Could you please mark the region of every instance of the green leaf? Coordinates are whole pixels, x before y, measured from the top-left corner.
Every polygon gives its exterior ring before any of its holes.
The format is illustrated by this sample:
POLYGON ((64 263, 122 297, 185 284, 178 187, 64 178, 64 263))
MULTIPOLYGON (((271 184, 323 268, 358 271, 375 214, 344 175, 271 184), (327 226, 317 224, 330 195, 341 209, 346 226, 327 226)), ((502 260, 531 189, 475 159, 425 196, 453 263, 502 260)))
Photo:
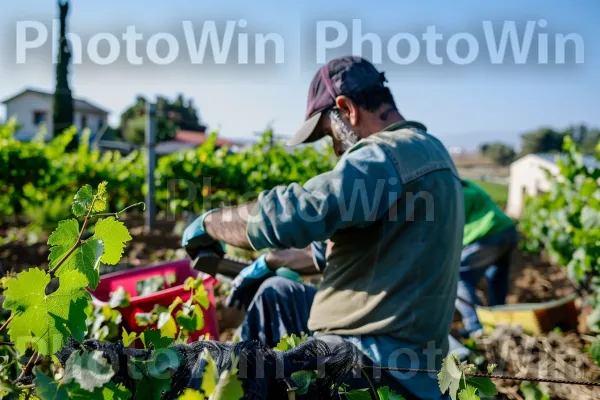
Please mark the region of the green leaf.
POLYGON ((201 362, 203 361, 207 364, 203 372, 202 377, 201 389, 205 394, 207 396, 211 396, 215 389, 217 384, 219 374, 215 362, 212 357, 210 352, 205 348, 201 356, 201 362))
POLYGON ((196 390, 187 388, 183 393, 183 394, 178 397, 178 400, 204 400, 206 399, 204 395, 200 392, 196 390))
POLYGON ((124 347, 128 347, 136 340, 137 336, 136 332, 132 332, 128 333, 124 327, 122 327, 122 340, 124 347))
POLYGON ((462 373, 459 368, 460 363, 455 354, 453 352, 443 360, 442 367, 438 375, 438 382, 440 389, 443 395, 448 390, 452 400, 456 400, 457 392, 459 388, 461 377, 462 379, 462 373))
POLYGON ((582 225, 585 230, 592 230, 600 227, 600 210, 598 210, 588 206, 584 206, 581 211, 581 221, 582 225))
POLYGON ((379 398, 379 400, 404 400, 406 399, 402 396, 389 389, 389 387, 385 386, 384 387, 380 387, 377 391, 379 398))
POLYGON ((315 371, 308 371, 302 370, 291 374, 291 378, 295 383, 297 387, 296 394, 301 395, 305 395, 308 391, 310 385, 316 377, 315 371))
POLYGON ((145 348, 148 349, 152 344, 154 347, 154 349, 159 349, 166 348, 173 343, 173 339, 170 337, 163 336, 160 330, 154 329, 147 329, 139 336, 145 348))
POLYGON ((95 212, 101 212, 106 210, 107 205, 107 201, 106 192, 107 183, 108 182, 104 181, 98 185, 98 188, 96 198, 92 211, 95 212))
POLYGON ((115 291, 110 294, 109 305, 112 308, 121 308, 129 306, 130 302, 130 294, 120 285, 115 291))
POLYGON ((497 364, 492 364, 494 363, 487 365, 487 372, 488 374, 492 374, 496 368, 497 366, 497 364))
POLYGON ((296 347, 300 344, 305 342, 308 338, 308 334, 303 334, 299 337, 294 334, 286 335, 282 337, 275 348, 275 349, 283 352, 287 351, 296 347))
POLYGON ((100 388, 109 382, 114 375, 112 367, 108 364, 101 351, 74 351, 69 357, 66 363, 64 375, 63 379, 64 383, 77 382, 81 388, 88 391, 92 391, 96 388, 100 388))
POLYGON ((589 350, 589 353, 591 358, 596 364, 600 366, 600 336, 594 340, 589 350))
POLYGON ((204 328, 205 323, 204 318, 202 311, 198 305, 193 305, 191 315, 185 315, 184 311, 179 311, 176 315, 176 319, 178 324, 184 329, 191 333, 193 333, 204 328))
POLYGON ((70 219, 68 220, 60 221, 55 231, 50 236, 47 243, 50 247, 49 263, 50 267, 54 267, 67 253, 75 244, 79 235, 79 222, 75 219, 70 219))
POLYGON ((209 301, 208 294, 202 282, 201 281, 202 284, 198 286, 195 290, 193 298, 194 301, 202 306, 203 309, 207 310, 209 307, 209 301))
POLYGON ((288 343, 283 337, 278 343, 275 348, 275 350, 278 350, 282 352, 288 351, 290 348, 288 343))
POLYGON ((135 317, 136 323, 139 326, 146 326, 151 324, 155 322, 155 314, 151 312, 147 313, 136 313, 134 317, 135 317))
POLYGON ((467 385, 466 389, 461 390, 459 394, 458 395, 458 399, 461 400, 481 400, 479 396, 477 394, 477 389, 471 386, 467 385))
POLYGON ((171 382, 174 372, 180 366, 182 359, 181 354, 175 349, 170 349, 166 348, 157 350, 153 355, 153 359, 146 361, 132 359, 129 365, 131 375, 135 382, 136 391, 135 396, 140 399, 147 399, 160 400, 164 394, 170 390, 171 382))
POLYGON ((345 393, 346 397, 347 400, 371 400, 371 397, 368 390, 367 389, 361 390, 356 389, 345 393))
POLYGON ((537 384, 537 385, 530 382, 522 382, 519 388, 520 391, 523 396, 524 400, 550 400, 550 395, 549 390, 547 384, 543 383, 537 384))
POLYGON ((188 277, 184 282, 184 290, 186 291, 190 291, 195 288, 195 282, 196 280, 192 277, 188 277))
POLYGON ((92 290, 96 289, 100 281, 99 268, 102 255, 104 251, 104 246, 101 240, 87 240, 80 245, 67 259, 59 268, 55 274, 59 277, 69 276, 73 272, 79 272, 85 275, 87 279, 88 285, 92 290))
MULTIPOLYGON (((485 397, 489 397, 496 396, 498 393, 497 389, 494 383, 489 378, 479 377, 467 377, 466 382, 467 386, 471 386, 478 390, 481 395, 485 397)), ((461 389, 465 389, 463 380, 461 380, 461 389)))
POLYGON ((105 219, 99 219, 96 224, 94 236, 91 238, 102 240, 105 247, 105 252, 101 259, 102 263, 112 265, 117 264, 121 258, 125 247, 125 243, 131 240, 132 238, 124 224, 113 217, 109 217, 105 219))
POLYGON ((242 384, 241 380, 237 377, 237 370, 226 370, 220 375, 219 380, 212 395, 210 399, 213 400, 240 400, 244 397, 244 393, 242 384))
POLYGON ((69 400, 69 394, 65 388, 61 384, 45 374, 36 368, 35 371, 35 378, 33 382, 35 385, 35 391, 37 396, 42 400, 69 400))
POLYGON ((159 317, 158 321, 157 326, 160 330, 162 336, 168 337, 174 339, 178 332, 178 328, 174 318, 173 317, 170 312, 164 312, 159 314, 159 317))
POLYGON ((110 383, 102 388, 101 395, 102 395, 101 400, 125 400, 130 399, 132 395, 130 391, 122 384, 116 385, 111 381, 110 383))
POLYGON ((3 307, 13 312, 14 318, 9 327, 9 334, 20 353, 24 353, 29 343, 33 344, 34 349, 43 355, 53 355, 66 344, 69 334, 79 341, 83 341, 86 328, 86 315, 85 310, 91 298, 90 294, 85 290, 87 279, 81 273, 74 271, 69 275, 59 279, 59 288, 53 293, 46 296, 45 291, 51 277, 45 272, 37 268, 32 268, 17 275, 17 277, 8 281, 3 307))
POLYGON ((91 185, 86 185, 79 189, 79 190, 74 197, 72 204, 72 211, 75 216, 80 217, 86 215, 92 203, 94 197, 91 185))

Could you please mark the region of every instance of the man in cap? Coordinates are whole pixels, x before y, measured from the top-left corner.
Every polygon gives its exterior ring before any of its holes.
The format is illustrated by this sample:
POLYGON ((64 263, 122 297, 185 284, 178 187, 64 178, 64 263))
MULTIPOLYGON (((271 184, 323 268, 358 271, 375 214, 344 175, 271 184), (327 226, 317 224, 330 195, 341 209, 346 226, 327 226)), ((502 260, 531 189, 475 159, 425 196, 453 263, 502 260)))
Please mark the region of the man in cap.
MULTIPOLYGON (((456 296, 464 220, 464 206, 460 180, 454 164, 441 142, 429 134, 422 123, 405 120, 397 108, 384 76, 370 62, 358 57, 344 57, 333 60, 318 70, 310 85, 306 120, 291 140, 290 145, 313 142, 326 136, 332 137, 335 152, 340 158, 334 169, 311 179, 303 185, 293 184, 262 192, 256 201, 231 208, 211 210, 197 218, 183 233, 183 246, 194 236, 204 235, 237 247, 256 250, 275 249, 242 272, 234 282, 231 302, 250 304, 248 318, 262 318, 261 323, 269 334, 262 337, 263 341, 275 340, 283 333, 296 333, 304 327, 319 338, 335 338, 351 341, 375 364, 384 366, 438 369, 448 350, 448 337, 456 296), (322 268, 323 276, 318 291, 274 275, 280 266, 292 266, 297 259, 297 268, 306 268, 311 263, 322 268), (257 286, 263 284, 254 298, 250 300, 257 286), (296 300, 284 303, 285 295, 296 300)), ((434 375, 392 373, 408 398, 437 399, 442 397, 434 375)))

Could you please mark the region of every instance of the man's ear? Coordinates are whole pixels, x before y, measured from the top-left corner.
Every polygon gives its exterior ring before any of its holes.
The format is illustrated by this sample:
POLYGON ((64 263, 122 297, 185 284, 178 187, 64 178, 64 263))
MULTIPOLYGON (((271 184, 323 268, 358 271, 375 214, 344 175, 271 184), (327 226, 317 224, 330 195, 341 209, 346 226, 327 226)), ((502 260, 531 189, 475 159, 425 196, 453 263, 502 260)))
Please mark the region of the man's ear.
POLYGON ((336 105, 340 112, 346 119, 349 124, 353 127, 357 125, 359 121, 359 110, 355 103, 351 99, 343 95, 336 98, 336 105))

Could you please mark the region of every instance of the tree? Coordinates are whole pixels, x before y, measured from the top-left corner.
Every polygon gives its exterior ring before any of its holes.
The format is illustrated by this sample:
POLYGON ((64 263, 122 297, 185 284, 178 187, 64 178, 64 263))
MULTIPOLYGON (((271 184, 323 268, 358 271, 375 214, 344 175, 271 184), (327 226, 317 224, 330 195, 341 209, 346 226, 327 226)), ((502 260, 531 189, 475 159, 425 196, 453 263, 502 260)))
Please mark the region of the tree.
POLYGON ((571 136, 574 142, 581 150, 583 154, 595 154, 595 150, 598 143, 600 139, 600 130, 596 129, 591 129, 584 124, 570 126, 566 129, 565 134, 571 136))
POLYGON ((493 143, 486 143, 480 146, 480 153, 489 158, 499 165, 507 165, 514 161, 516 154, 514 148, 510 146, 500 142, 493 143))
MULTIPOLYGON (((173 139, 177 130, 187 130, 200 132, 204 132, 207 128, 200 123, 197 111, 191 99, 187 101, 181 93, 171 104, 168 99, 162 96, 158 96, 156 101, 157 115, 157 142, 169 140, 173 139)), ((144 143, 145 121, 145 108, 148 101, 142 96, 138 96, 134 105, 125 110, 121 116, 121 122, 120 126, 122 138, 128 142, 136 144, 140 144, 144 143)))
POLYGON ((74 115, 74 107, 71 89, 69 86, 68 71, 71 58, 71 54, 68 42, 66 38, 67 20, 69 9, 69 0, 58 0, 59 11, 60 15, 60 26, 59 49, 56 72, 56 86, 53 98, 53 128, 54 136, 58 135, 73 125, 74 115))
POLYGON ((597 145, 600 139, 600 130, 590 128, 584 124, 568 126, 564 131, 560 131, 549 128, 542 128, 532 132, 522 135, 522 155, 533 153, 541 153, 560 152, 562 148, 564 138, 567 136, 571 137, 573 141, 581 150, 585 154, 594 154, 597 145))
POLYGON ((524 155, 534 153, 541 153, 560 152, 562 148, 562 143, 566 133, 556 131, 550 128, 540 128, 538 130, 521 135, 522 143, 522 147, 521 154, 524 155))

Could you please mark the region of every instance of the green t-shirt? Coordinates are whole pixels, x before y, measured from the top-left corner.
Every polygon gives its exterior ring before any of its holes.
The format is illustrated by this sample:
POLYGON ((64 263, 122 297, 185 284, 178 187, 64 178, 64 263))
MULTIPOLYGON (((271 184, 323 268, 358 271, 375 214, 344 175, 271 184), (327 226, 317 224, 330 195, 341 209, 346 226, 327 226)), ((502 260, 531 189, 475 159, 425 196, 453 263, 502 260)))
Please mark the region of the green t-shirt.
POLYGON ((465 224, 463 240, 463 247, 480 240, 493 235, 514 225, 513 220, 501 210, 485 191, 471 181, 463 180, 463 189, 465 209, 465 224))

